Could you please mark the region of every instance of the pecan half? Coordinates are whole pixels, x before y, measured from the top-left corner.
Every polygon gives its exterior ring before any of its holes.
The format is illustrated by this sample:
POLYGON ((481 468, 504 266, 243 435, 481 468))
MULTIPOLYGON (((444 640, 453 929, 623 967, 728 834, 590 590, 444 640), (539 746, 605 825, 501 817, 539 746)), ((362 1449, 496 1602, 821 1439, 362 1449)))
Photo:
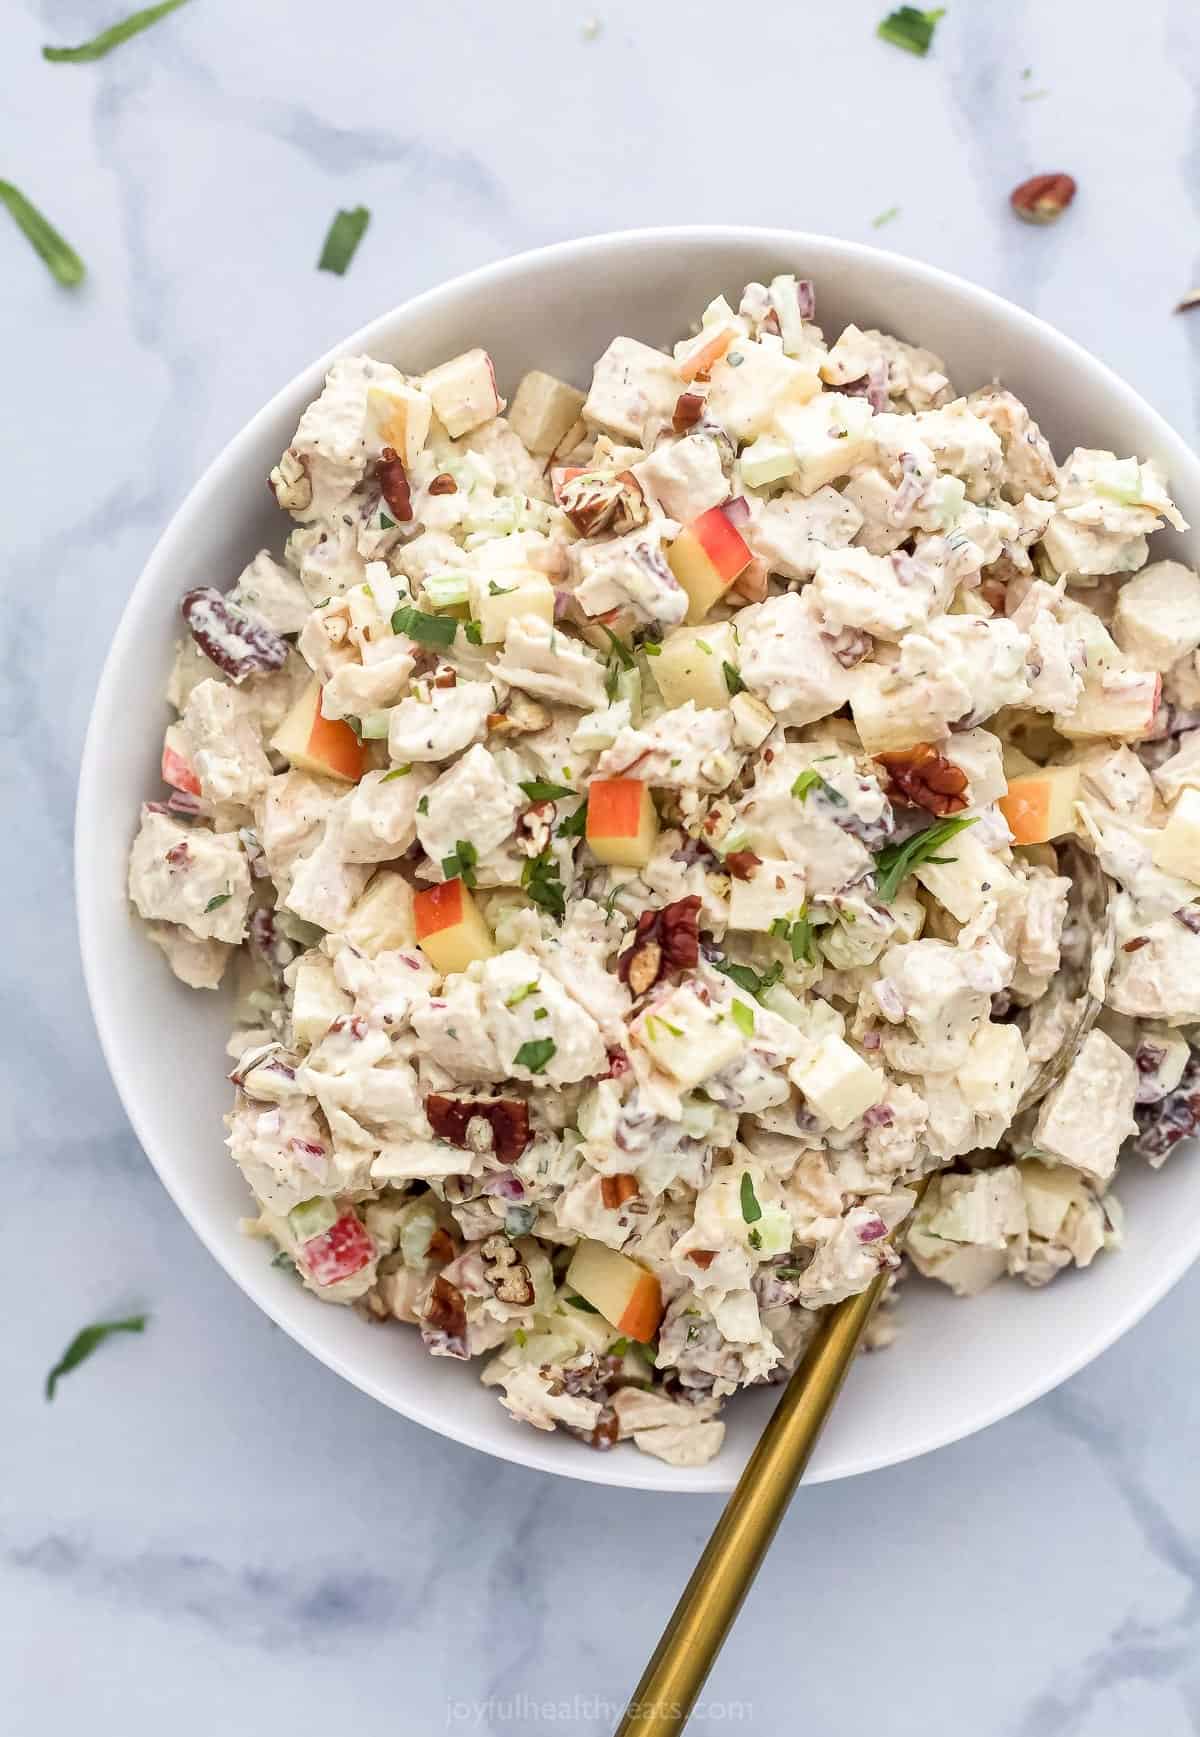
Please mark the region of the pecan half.
POLYGON ((724 859, 724 865, 729 874, 740 880, 747 881, 753 877, 754 871, 761 865, 761 859, 754 853, 748 850, 739 850, 728 854, 724 859))
POLYGON ((426 1251, 426 1260, 432 1264, 445 1265, 456 1257, 457 1250, 453 1239, 450 1234, 444 1227, 438 1226, 431 1235, 426 1251))
POLYGON ((617 1209, 627 1201, 639 1193, 639 1185, 636 1177, 628 1173, 620 1173, 613 1175, 606 1175, 601 1178, 601 1197, 603 1205, 609 1209, 617 1209))
POLYGON ((701 393, 686 391, 679 395, 675 405, 672 420, 672 427, 675 433, 682 434, 695 425, 702 417, 705 406, 705 398, 701 393))
POLYGON ((949 761, 926 741, 910 748, 881 754, 876 757, 889 776, 889 794, 938 816, 952 815, 967 808, 968 779, 962 768, 949 761))
POLYGON ((599 1451, 605 1451, 616 1445, 619 1439, 619 1421, 615 1412, 609 1407, 605 1407, 601 1412, 595 1425, 587 1438, 590 1446, 599 1451))
POLYGON ((420 1314, 420 1328, 423 1341, 432 1354, 465 1359, 469 1356, 467 1348, 467 1317, 463 1293, 439 1273, 434 1279, 420 1314))
POLYGON ((207 658, 237 685, 248 676, 280 669, 286 661, 288 650, 287 642, 263 621, 250 617, 214 587, 198 587, 186 593, 181 604, 181 613, 194 641, 207 658))
POLYGON ((410 486, 404 464, 392 447, 386 445, 382 450, 376 469, 377 480, 390 512, 397 521, 410 521, 413 517, 410 486))
POLYGON ((453 476, 449 473, 440 473, 433 478, 428 486, 428 494, 433 495, 445 495, 457 492, 457 484, 453 476))
POLYGON ((1073 177, 1063 172, 1054 172, 1034 176, 1018 185, 1010 195, 1010 204, 1018 216, 1027 222, 1044 225, 1059 218, 1075 197, 1077 185, 1073 177))
POLYGON ((648 515, 642 490, 635 477, 628 470, 615 475, 595 471, 570 469, 554 475, 554 489, 556 502, 582 536, 593 536, 605 528, 621 534, 645 523, 648 515))
POLYGON ((311 505, 313 493, 311 478, 303 461, 290 447, 282 456, 277 466, 270 472, 268 484, 279 506, 285 510, 295 513, 304 511, 311 505))
POLYGON ((627 983, 634 995, 642 995, 667 972, 691 969, 698 963, 699 953, 698 919, 701 902, 699 895, 691 895, 656 910, 648 910, 640 913, 633 941, 618 960, 617 970, 620 980, 627 983))
POLYGON ((442 1094, 430 1093, 425 1100, 425 1112, 436 1136, 461 1149, 474 1151, 480 1149, 471 1136, 471 1122, 481 1120, 490 1127, 490 1149, 502 1164, 512 1164, 518 1160, 530 1142, 529 1107, 523 1100, 506 1098, 481 1100, 453 1098, 442 1094))
POLYGON ((531 1306, 535 1299, 534 1287, 529 1269, 514 1246, 504 1235, 498 1233, 485 1240, 480 1248, 484 1281, 499 1301, 515 1306, 524 1307, 531 1306))

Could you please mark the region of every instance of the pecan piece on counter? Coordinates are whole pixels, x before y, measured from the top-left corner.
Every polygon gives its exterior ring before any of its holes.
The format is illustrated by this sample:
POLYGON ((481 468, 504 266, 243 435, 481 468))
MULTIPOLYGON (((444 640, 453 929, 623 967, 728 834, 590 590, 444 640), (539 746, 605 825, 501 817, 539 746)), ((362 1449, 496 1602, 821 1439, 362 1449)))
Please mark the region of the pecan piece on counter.
POLYGON ((695 968, 699 955, 698 919, 701 902, 699 895, 692 895, 657 909, 640 913, 632 943, 618 958, 617 974, 636 997, 644 994, 667 972, 695 968))
POLYGON ((600 1193, 603 1205, 609 1209, 616 1209, 639 1193, 639 1185, 636 1177, 629 1173, 619 1173, 602 1176, 600 1193))
POLYGON ((248 676, 278 670, 284 665, 288 652, 287 642, 263 621, 251 618, 214 587, 198 587, 186 593, 181 604, 181 614, 195 642, 204 655, 236 685, 248 676))
POLYGON ((413 517, 410 486, 403 462, 392 447, 385 446, 377 463, 376 474, 384 499, 392 516, 398 521, 411 521, 413 517))
POLYGON ((1077 185, 1073 177, 1063 172, 1053 172, 1034 176, 1018 185, 1010 195, 1010 204, 1017 215, 1025 221, 1041 225, 1055 221, 1066 209, 1075 197, 1077 185))
POLYGON ((888 752, 876 756, 877 761, 887 772, 890 784, 889 794, 938 816, 957 814, 968 806, 968 779, 962 768, 949 761, 926 741, 907 749, 888 752))
POLYGON ((480 1248, 484 1281, 500 1302, 523 1308, 532 1305, 535 1299, 534 1287, 529 1269, 514 1246, 505 1235, 496 1233, 485 1240, 480 1248))
POLYGON ((473 1151, 490 1150, 502 1164, 513 1164, 520 1158, 531 1139, 528 1104, 518 1099, 461 1099, 431 1092, 425 1099, 425 1112, 436 1136, 461 1149, 473 1151), (478 1144, 481 1130, 472 1136, 471 1123, 479 1119, 490 1127, 490 1146, 478 1144))
POLYGON ((467 1348, 467 1318, 463 1293, 439 1273, 434 1279, 420 1314, 421 1337, 431 1354, 450 1356, 465 1360, 469 1354, 467 1348))

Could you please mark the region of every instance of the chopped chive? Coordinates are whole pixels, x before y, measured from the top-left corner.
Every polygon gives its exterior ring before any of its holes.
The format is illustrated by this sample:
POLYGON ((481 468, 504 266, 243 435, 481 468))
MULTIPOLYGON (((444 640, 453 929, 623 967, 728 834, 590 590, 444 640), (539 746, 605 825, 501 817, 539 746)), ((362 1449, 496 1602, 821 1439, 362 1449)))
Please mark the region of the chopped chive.
POLYGON ((382 783, 408 776, 412 771, 412 764, 408 763, 393 769, 387 772, 380 781, 382 783))
POLYGON ((753 1036, 755 1029, 755 1020, 753 1012, 748 1004, 734 998, 731 1011, 734 1022, 746 1037, 753 1036))
POLYGON ((339 209, 329 228, 318 263, 318 269, 344 276, 371 219, 367 207, 359 206, 351 210, 339 209))
POLYGON ((204 914, 208 914, 224 905, 232 897, 231 892, 227 891, 210 899, 204 908, 204 914))
POLYGON ((885 847, 875 855, 876 898, 883 904, 891 903, 904 879, 916 868, 927 862, 942 863, 957 859, 939 857, 932 854, 942 845, 975 822, 976 816, 944 820, 926 828, 902 843, 885 847))
POLYGON ((937 23, 945 14, 945 8, 923 11, 910 5, 903 5, 886 16, 878 25, 876 34, 882 39, 911 53, 923 57, 928 53, 937 23))
POLYGON ((83 280, 86 268, 80 258, 66 241, 16 187, 6 181, 0 181, 0 199, 7 207, 17 224, 59 284, 65 287, 74 287, 83 280))
POLYGON ((565 1303, 583 1312, 599 1315, 600 1311, 593 1305, 581 1296, 573 1294, 564 1298, 565 1303))
POLYGON ((762 1210, 756 1195, 751 1174, 744 1171, 741 1178, 740 1189, 740 1202, 743 1219, 748 1224, 752 1224, 761 1219, 762 1210))
POLYGON ((519 781, 519 787, 531 801, 557 800, 577 795, 576 791, 567 786, 544 780, 519 781))
POLYGON ((900 206, 893 206, 877 214, 871 221, 871 228, 878 229, 888 224, 900 215, 900 206))
POLYGON ((722 661, 722 667, 723 675, 727 689, 731 697, 736 695, 744 690, 746 685, 735 667, 727 661, 722 661))
POLYGON ((108 1338, 117 1333, 142 1333, 147 1323, 147 1316, 142 1314, 115 1321, 95 1323, 81 1330, 72 1340, 59 1360, 47 1375, 44 1398, 48 1401, 53 1399, 59 1379, 80 1365, 108 1338))
POLYGON ((42 55, 46 61, 58 63, 75 63, 90 62, 100 59, 113 49, 146 29, 184 4, 186 0, 161 0, 163 2, 133 13, 81 45, 66 48, 43 46, 42 55))

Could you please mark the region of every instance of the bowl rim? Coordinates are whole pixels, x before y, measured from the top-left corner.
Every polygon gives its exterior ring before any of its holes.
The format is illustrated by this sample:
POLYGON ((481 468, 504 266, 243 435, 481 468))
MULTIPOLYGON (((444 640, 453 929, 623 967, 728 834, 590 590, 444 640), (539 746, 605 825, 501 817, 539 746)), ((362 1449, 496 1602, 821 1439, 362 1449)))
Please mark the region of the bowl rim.
MULTIPOLYGON (((229 1278, 277 1325, 327 1367, 372 1398, 426 1428, 500 1460, 600 1485, 683 1494, 717 1493, 733 1489, 735 1474, 721 1468, 722 1456, 686 1475, 645 1455, 630 1456, 621 1477, 611 1476, 613 1455, 553 1456, 554 1436, 524 1428, 495 1440, 458 1421, 451 1407, 406 1394, 403 1404, 365 1371, 351 1370, 318 1329, 285 1314, 277 1287, 235 1272, 220 1240, 208 1234, 183 1199, 169 1163, 159 1161, 139 1110, 140 1088, 119 1060, 117 1005, 98 968, 99 931, 107 910, 88 867, 88 842, 106 818, 99 773, 104 721, 120 699, 119 677, 135 635, 138 602, 157 588, 159 568, 180 528, 242 463, 244 453, 307 381, 345 354, 367 349, 399 318, 419 315, 443 297, 491 285, 501 289, 507 279, 562 259, 606 258, 650 243, 693 247, 741 244, 796 253, 818 249, 872 272, 889 271, 973 303, 982 317, 1001 319, 1013 330, 1050 343, 1110 393, 1119 414, 1137 414, 1172 455, 1173 474, 1190 471, 1194 488, 1200 493, 1200 460, 1166 419, 1107 364, 1049 322, 982 286, 933 264, 868 244, 784 227, 712 223, 637 227, 561 240, 496 259, 426 288, 366 322, 294 373, 223 445, 169 516, 125 601, 91 704, 77 783, 73 854, 77 929, 87 995, 105 1064, 139 1144, 184 1220, 229 1278)), ((1200 1255, 1199 1223, 1191 1237, 1175 1240, 1146 1284, 1124 1308, 1103 1316, 1079 1349, 1066 1353, 1026 1383, 897 1451, 864 1450, 817 1468, 803 1480, 810 1486, 904 1463, 986 1429, 1051 1391, 1110 1348, 1160 1301, 1200 1255)))

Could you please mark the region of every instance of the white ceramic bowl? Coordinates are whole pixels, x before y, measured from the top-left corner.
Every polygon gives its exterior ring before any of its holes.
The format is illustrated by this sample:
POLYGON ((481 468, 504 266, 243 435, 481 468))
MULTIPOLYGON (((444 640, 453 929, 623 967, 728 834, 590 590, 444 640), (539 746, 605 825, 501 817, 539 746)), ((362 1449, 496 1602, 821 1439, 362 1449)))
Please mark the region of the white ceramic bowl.
MULTIPOLYGON (((228 585, 259 546, 281 547, 286 526, 263 482, 336 354, 364 350, 415 372, 476 343, 492 352, 503 390, 536 365, 586 385, 593 360, 617 332, 669 347, 712 296, 787 269, 816 280, 818 321, 833 335, 849 320, 894 332, 942 354, 962 391, 998 377, 1031 407, 1060 456, 1077 444, 1154 457, 1163 464, 1186 518, 1200 522, 1200 465, 1181 439, 1129 387, 1074 343, 1012 304, 936 269, 855 244, 785 231, 717 227, 629 232, 552 246, 471 273, 387 313, 306 369, 253 418, 199 481, 165 532, 132 594, 102 674, 84 754, 77 811, 76 864, 82 954, 95 1017, 109 1066, 138 1137, 185 1217, 229 1274, 276 1322, 334 1370, 409 1418, 503 1458, 592 1481, 681 1492, 731 1488, 777 1394, 771 1389, 740 1396, 727 1407, 728 1440, 717 1460, 700 1470, 675 1470, 630 1449, 600 1455, 570 1437, 515 1425, 469 1367, 425 1355, 414 1332, 370 1329, 349 1310, 318 1303, 236 1230, 249 1198, 221 1142, 228 1101, 225 997, 191 992, 175 982, 130 915, 125 898, 125 858, 141 799, 156 792, 164 691, 182 592, 196 584, 228 585)), ((1129 1209, 1126 1250, 1039 1292, 1003 1283, 969 1304, 921 1282, 908 1287, 900 1342, 854 1371, 808 1475, 816 1482, 898 1462, 959 1438, 1019 1409, 1101 1353, 1163 1295, 1200 1250, 1200 1166, 1176 1161, 1158 1176, 1132 1165, 1119 1190, 1129 1209)), ((1200 538, 1162 537, 1161 546, 1200 562, 1200 538)))

